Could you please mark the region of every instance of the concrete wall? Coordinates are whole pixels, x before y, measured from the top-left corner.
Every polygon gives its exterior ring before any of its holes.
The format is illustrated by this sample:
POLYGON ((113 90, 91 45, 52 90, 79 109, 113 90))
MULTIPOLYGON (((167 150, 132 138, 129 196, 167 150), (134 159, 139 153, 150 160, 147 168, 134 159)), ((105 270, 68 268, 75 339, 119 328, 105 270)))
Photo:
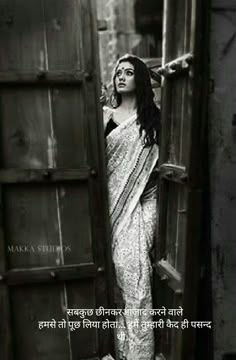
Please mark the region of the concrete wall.
POLYGON ((209 160, 211 176, 210 182, 211 190, 211 226, 212 260, 213 311, 214 333, 214 360, 230 359, 222 356, 236 351, 236 64, 236 2, 232 0, 212 0, 211 18, 210 65, 210 76, 214 84, 214 89, 210 96, 209 155, 209 160))
POLYGON ((99 20, 107 20, 107 30, 99 32, 100 57, 102 81, 107 84, 110 82, 112 70, 118 58, 127 53, 132 53, 143 58, 149 58, 152 50, 152 57, 161 57, 161 40, 158 41, 153 34, 149 34, 141 35, 136 32, 135 17, 135 0, 97 0, 97 16, 99 20))
POLYGON ((131 52, 133 47, 140 41, 141 37, 135 34, 134 13, 134 0, 97 0, 98 19, 106 20, 107 24, 107 30, 99 32, 100 57, 102 78, 103 82, 107 84, 110 81, 112 70, 118 58, 127 52, 131 52))

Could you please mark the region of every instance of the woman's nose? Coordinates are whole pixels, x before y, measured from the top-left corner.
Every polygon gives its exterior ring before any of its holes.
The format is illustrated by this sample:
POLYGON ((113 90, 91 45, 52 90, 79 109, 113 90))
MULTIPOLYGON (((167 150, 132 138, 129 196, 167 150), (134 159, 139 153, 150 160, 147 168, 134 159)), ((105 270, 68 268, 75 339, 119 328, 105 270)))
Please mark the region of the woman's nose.
POLYGON ((124 78, 124 73, 121 73, 119 76, 119 80, 123 80, 124 78))

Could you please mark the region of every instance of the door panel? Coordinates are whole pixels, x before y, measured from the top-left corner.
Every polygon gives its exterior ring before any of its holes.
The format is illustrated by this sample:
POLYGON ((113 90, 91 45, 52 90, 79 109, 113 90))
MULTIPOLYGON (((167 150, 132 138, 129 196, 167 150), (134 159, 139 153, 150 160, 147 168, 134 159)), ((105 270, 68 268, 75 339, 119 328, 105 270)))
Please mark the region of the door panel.
POLYGON ((165 306, 166 314, 162 317, 165 322, 164 328, 157 332, 157 347, 160 359, 173 360, 189 360, 195 358, 195 339, 196 331, 192 326, 191 321, 197 320, 197 306, 198 286, 200 273, 199 268, 199 247, 202 240, 202 213, 204 177, 202 164, 206 149, 205 118, 203 112, 205 108, 207 81, 205 68, 206 64, 202 39, 204 29, 202 12, 207 9, 207 4, 200 0, 192 1, 183 0, 176 2, 165 0, 164 5, 163 54, 163 65, 158 71, 162 78, 162 124, 160 154, 160 227, 156 250, 156 302, 158 307, 165 306), (173 315, 169 309, 179 309, 179 313, 173 315), (176 327, 169 321, 177 321, 176 327))
MULTIPOLYGON (((4 313, 0 325, 0 357, 6 360, 56 359, 71 360, 99 358, 104 354, 113 351, 112 332, 96 328, 81 327, 73 331, 68 328, 38 329, 38 320, 81 320, 78 316, 72 319, 67 316, 66 308, 77 308, 95 309, 100 307, 113 308, 111 289, 111 261, 106 190, 103 124, 99 98, 100 90, 99 67, 97 60, 97 30, 95 2, 88 0, 67 1, 63 0, 21 0, 1 1, 0 9, 1 15, 0 24, 1 28, 0 41, 2 49, 0 57, 0 129, 1 137, 0 190, 1 227, 0 238, 0 306, 4 313)), ((89 320, 97 320, 95 315, 89 320)))

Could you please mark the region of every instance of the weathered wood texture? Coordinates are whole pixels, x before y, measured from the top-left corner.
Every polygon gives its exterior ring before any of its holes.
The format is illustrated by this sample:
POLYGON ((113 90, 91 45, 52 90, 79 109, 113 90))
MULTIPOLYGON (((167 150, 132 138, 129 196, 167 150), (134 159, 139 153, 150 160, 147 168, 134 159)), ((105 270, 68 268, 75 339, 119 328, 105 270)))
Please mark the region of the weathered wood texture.
MULTIPOLYGON (((107 203, 107 197, 100 190, 98 181, 94 178, 90 178, 89 197, 90 210, 96 208, 96 211, 91 212, 91 221, 95 224, 91 231, 92 237, 96 239, 93 243, 93 254, 97 259, 99 268, 105 263, 106 268, 110 270, 110 278, 108 275, 109 292, 106 305, 113 304, 113 281, 112 274, 111 249, 109 238, 110 232, 109 226, 105 229, 102 225, 100 219, 102 209, 96 205, 107 203)), ((89 162, 96 169, 100 169, 99 177, 105 189, 107 185, 106 178, 101 179, 101 174, 105 172, 105 159, 103 155, 104 151, 104 138, 102 135, 98 140, 96 134, 103 134, 103 123, 94 120, 94 113, 93 109, 96 108, 97 110, 96 116, 102 117, 101 110, 98 105, 98 95, 100 92, 100 84, 98 76, 94 84, 90 82, 87 83, 85 98, 86 98, 86 106, 88 126, 88 131, 87 135, 89 144, 94 144, 97 140, 100 151, 97 151, 94 146, 88 146, 87 151, 89 162)), ((93 65, 94 56, 97 57, 99 52, 98 47, 98 43, 94 37, 91 37, 91 31, 83 31, 82 34, 85 51, 84 54, 84 60, 87 72, 91 73, 97 71, 93 65), (85 45, 92 42, 92 48, 85 45)), ((95 286, 97 295, 96 300, 96 307, 104 306, 104 299, 106 298, 107 288, 105 287, 104 276, 101 272, 95 281, 95 286)), ((97 23, 95 18, 90 16, 87 10, 87 0, 82 0, 82 10, 83 29, 86 23, 89 29, 93 29, 94 33, 97 28, 97 23)), ((99 346, 103 349, 109 349, 109 338, 112 339, 113 333, 107 333, 108 337, 104 335, 104 331, 98 333, 99 346)), ((108 207, 103 207, 106 222, 108 223, 108 207)), ((90 1, 93 8, 95 14, 95 1, 90 1)))
POLYGON ((66 307, 82 308, 113 307, 110 286, 111 269, 108 231, 102 117, 99 101, 100 86, 99 65, 97 61, 96 12, 93 0, 77 0, 73 1, 57 0, 14 0, 0 3, 0 47, 0 75, 1 91, 0 102, 1 163, 0 178, 2 192, 0 252, 0 274, 6 273, 6 281, 0 282, 0 303, 5 315, 0 323, 0 355, 5 360, 11 360, 11 334, 14 341, 14 359, 21 360, 43 359, 50 354, 50 358, 67 360, 97 357, 112 350, 111 334, 107 333, 104 340, 104 331, 82 328, 73 332, 60 329, 38 330, 37 320, 67 319, 66 307), (10 305, 11 323, 9 316, 10 305))
POLYGON ((73 71, 54 71, 48 70, 40 69, 37 71, 32 72, 18 71, 14 71, 0 72, 0 85, 10 85, 14 86, 21 85, 35 85, 35 84, 43 86, 47 86, 50 84, 56 85, 56 84, 73 86, 78 85, 82 83, 84 79, 90 79, 90 74, 75 70, 73 71))
MULTIPOLYGON (((62 281, 66 280, 95 278, 98 272, 104 272, 104 267, 97 268, 95 264, 91 263, 83 263, 85 264, 74 265, 70 265, 43 267, 36 267, 28 269, 26 268, 19 268, 7 271, 2 275, 1 273, 1 281, 8 284, 12 285, 16 285, 40 283, 49 282, 53 283, 62 281)), ((46 251, 46 246, 39 246, 41 247, 40 251, 46 251)), ((10 249, 9 251, 14 251, 10 249)), ((30 245, 28 248, 30 249, 30 245)))
MULTIPOLYGON (((205 142, 204 123, 205 119, 202 115, 202 105, 204 109, 204 100, 201 95, 206 83, 204 76, 199 76, 203 68, 201 45, 202 28, 201 23, 202 11, 206 11, 201 0, 191 1, 182 0, 177 2, 166 0, 164 8, 163 69, 166 64, 189 54, 194 57, 188 69, 174 72, 170 75, 164 71, 162 87, 162 123, 160 165, 160 235, 157 245, 157 264, 159 260, 159 272, 163 264, 174 271, 157 277, 156 289, 160 288, 159 293, 156 297, 160 306, 164 305, 168 308, 174 308, 181 305, 184 309, 184 314, 176 319, 169 317, 171 320, 196 319, 197 309, 197 293, 199 277, 199 248, 202 237, 202 226, 201 222, 203 175, 200 165, 204 156, 205 142), (173 280, 173 274, 180 276, 179 284, 173 280)), ((185 331, 165 328, 161 330, 159 350, 167 360, 186 360, 193 359, 195 355, 195 337, 191 328, 185 331)))
POLYGON ((236 79, 235 68, 236 46, 235 36, 236 24, 236 6, 235 1, 219 1, 213 0, 211 6, 211 14, 210 51, 211 55, 210 64, 210 76, 214 83, 209 99, 210 104, 209 119, 209 149, 211 216, 210 228, 211 234, 212 285, 214 333, 214 360, 229 359, 232 352, 232 360, 236 355, 236 340, 235 336, 236 330, 236 308, 235 304, 236 294, 236 270, 235 261, 236 257, 235 234, 236 194, 236 123, 235 109, 236 79))

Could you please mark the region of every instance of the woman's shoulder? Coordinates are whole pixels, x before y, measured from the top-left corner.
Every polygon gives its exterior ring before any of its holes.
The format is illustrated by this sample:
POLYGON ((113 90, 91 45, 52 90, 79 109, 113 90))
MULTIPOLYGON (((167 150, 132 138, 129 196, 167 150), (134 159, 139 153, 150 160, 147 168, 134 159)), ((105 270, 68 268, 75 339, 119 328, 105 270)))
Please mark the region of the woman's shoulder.
POLYGON ((103 112, 104 116, 108 116, 112 114, 114 110, 114 109, 107 106, 103 106, 103 112))
POLYGON ((111 108, 107 106, 103 106, 103 114, 104 128, 106 128, 107 124, 109 121, 113 116, 113 114, 114 110, 111 108))

